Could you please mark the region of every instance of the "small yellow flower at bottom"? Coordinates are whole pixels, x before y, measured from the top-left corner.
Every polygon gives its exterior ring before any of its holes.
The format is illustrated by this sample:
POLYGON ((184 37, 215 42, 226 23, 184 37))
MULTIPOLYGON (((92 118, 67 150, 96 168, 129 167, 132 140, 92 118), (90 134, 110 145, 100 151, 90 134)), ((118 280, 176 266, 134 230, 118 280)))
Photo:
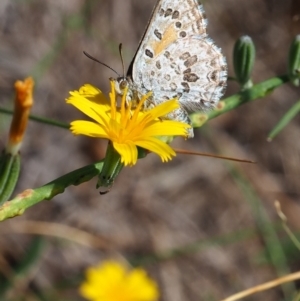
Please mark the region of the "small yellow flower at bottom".
POLYGON ((118 98, 116 94, 113 82, 111 80, 111 90, 108 100, 105 96, 98 88, 88 85, 81 87, 79 91, 70 92, 71 96, 66 101, 74 106, 95 121, 76 120, 72 122, 70 130, 76 135, 80 134, 98 138, 109 139, 112 143, 114 148, 120 155, 122 164, 131 166, 137 163, 138 155, 137 146, 155 153, 161 157, 162 161, 167 161, 176 155, 175 151, 158 137, 163 136, 180 136, 187 137, 187 131, 191 125, 176 121, 163 119, 163 117, 175 109, 179 108, 179 104, 177 99, 170 100, 162 103, 149 110, 143 111, 143 103, 150 97, 151 93, 142 96, 136 108, 131 107, 132 103, 127 103, 126 98, 127 92, 122 96, 120 108, 117 106, 118 98))
POLYGON ((86 274, 86 280, 80 285, 80 294, 85 298, 92 301, 156 301, 159 297, 159 292, 157 284, 150 278, 149 278, 144 270, 140 268, 136 268, 129 270, 126 266, 114 261, 107 261, 97 266, 87 269, 86 274))

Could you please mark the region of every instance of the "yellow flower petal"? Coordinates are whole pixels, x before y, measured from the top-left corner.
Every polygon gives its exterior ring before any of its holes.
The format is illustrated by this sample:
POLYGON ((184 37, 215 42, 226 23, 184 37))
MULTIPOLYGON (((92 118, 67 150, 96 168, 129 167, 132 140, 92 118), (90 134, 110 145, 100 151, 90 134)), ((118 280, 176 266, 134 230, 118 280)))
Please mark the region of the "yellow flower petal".
POLYGON ((81 111, 86 115, 93 119, 99 123, 101 122, 101 119, 99 119, 99 114, 96 112, 103 111, 101 112, 106 112, 110 110, 110 109, 107 105, 103 105, 95 103, 90 101, 86 98, 81 95, 75 93, 67 99, 67 104, 71 104, 81 111))
POLYGON ((92 102, 97 103, 95 104, 105 105, 109 107, 110 105, 109 99, 103 94, 101 90, 94 86, 89 84, 86 84, 80 88, 78 92, 79 94, 87 99, 92 102))
POLYGON ((125 144, 126 143, 120 144, 122 143, 113 142, 113 145, 116 151, 120 154, 121 154, 121 161, 125 166, 129 165, 131 166, 136 164, 138 155, 138 152, 136 147, 135 144, 129 142, 125 144))
POLYGON ((153 119, 161 117, 180 107, 178 101, 179 100, 173 99, 161 103, 152 109, 146 112, 146 113, 151 114, 151 115, 153 119))
POLYGON ((169 161, 172 157, 172 156, 176 156, 176 154, 175 152, 169 145, 162 141, 156 138, 149 138, 145 140, 140 140, 136 142, 137 145, 143 148, 150 150, 150 151, 155 153, 160 156, 163 162, 169 161))
POLYGON ((73 134, 77 135, 81 134, 93 137, 108 139, 109 137, 104 127, 100 125, 90 121, 77 120, 79 121, 75 121, 71 122, 70 126, 70 130, 71 130, 73 134))
POLYGON ((181 122, 170 120, 161 120, 160 123, 154 122, 150 124, 145 128, 143 132, 143 136, 161 136, 168 135, 173 136, 182 135, 183 132, 187 130, 186 124, 185 124, 181 122))

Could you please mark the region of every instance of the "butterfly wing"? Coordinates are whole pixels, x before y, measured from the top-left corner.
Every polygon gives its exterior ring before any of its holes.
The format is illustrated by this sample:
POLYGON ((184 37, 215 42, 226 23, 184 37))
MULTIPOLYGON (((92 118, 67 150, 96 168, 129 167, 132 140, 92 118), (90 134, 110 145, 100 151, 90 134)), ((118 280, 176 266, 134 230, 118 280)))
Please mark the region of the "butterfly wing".
POLYGON ((181 106, 189 112, 209 109, 215 107, 221 97, 222 97, 226 83, 226 63, 220 49, 215 46, 211 40, 200 36, 193 35, 185 38, 179 39, 167 47, 161 54, 156 57, 155 61, 139 74, 146 89, 154 91, 154 101, 158 102, 163 99, 178 97, 181 106))
POLYGON ((202 6, 198 0, 159 0, 156 5, 146 31, 141 41, 138 49, 130 68, 128 72, 132 77, 134 84, 144 93, 147 91, 153 91, 153 101, 157 103, 169 98, 178 97, 182 106, 189 111, 193 111, 203 109, 214 106, 223 94, 226 80, 226 62, 220 51, 207 36, 206 31, 207 22, 202 6))

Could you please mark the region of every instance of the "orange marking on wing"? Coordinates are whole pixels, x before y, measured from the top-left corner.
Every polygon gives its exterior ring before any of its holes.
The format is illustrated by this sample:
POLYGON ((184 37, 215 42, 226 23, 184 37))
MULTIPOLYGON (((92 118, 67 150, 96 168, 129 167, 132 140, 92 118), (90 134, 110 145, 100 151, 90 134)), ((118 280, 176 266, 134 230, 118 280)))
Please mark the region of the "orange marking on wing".
POLYGON ((161 52, 167 48, 170 44, 177 40, 177 33, 172 24, 166 30, 163 35, 162 40, 158 41, 153 41, 155 42, 151 43, 151 48, 153 49, 154 53, 154 57, 158 56, 161 52))

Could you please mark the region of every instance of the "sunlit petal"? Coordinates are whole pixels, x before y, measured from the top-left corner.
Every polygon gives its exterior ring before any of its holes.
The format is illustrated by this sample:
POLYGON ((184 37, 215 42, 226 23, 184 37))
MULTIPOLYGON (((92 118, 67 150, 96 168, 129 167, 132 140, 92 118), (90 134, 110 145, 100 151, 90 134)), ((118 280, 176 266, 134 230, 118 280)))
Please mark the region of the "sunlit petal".
POLYGON ((176 156, 176 154, 174 150, 167 144, 156 138, 148 138, 148 139, 136 141, 136 145, 149 150, 155 153, 160 156, 163 162, 166 161, 170 160, 172 157, 172 156, 176 156))
POLYGON ((70 130, 71 130, 73 134, 78 135, 80 134, 85 135, 92 137, 102 138, 107 139, 109 138, 105 129, 105 128, 100 125, 93 122, 80 120, 75 121, 71 122, 70 126, 70 130))
POLYGON ((118 151, 121 156, 121 162, 124 163, 125 166, 130 165, 130 166, 135 165, 137 161, 138 153, 136 145, 132 143, 128 142, 125 144, 114 142, 113 144, 116 151, 118 151))
POLYGON ((179 108, 180 107, 178 101, 175 99, 174 99, 161 103, 152 109, 146 112, 146 114, 151 114, 152 118, 153 119, 167 115, 169 113, 174 110, 179 108))
POLYGON ((161 120, 159 124, 159 122, 155 122, 149 123, 147 127, 143 130, 143 136, 161 136, 166 135, 175 136, 179 135, 182 136, 182 133, 188 128, 187 125, 181 122, 170 120, 161 120))

